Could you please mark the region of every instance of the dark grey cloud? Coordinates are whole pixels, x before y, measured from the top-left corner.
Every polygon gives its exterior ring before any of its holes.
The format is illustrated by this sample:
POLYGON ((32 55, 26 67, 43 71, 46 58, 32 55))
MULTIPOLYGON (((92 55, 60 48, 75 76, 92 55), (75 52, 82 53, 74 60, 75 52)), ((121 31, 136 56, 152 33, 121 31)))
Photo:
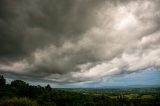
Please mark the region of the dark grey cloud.
POLYGON ((94 17, 92 16, 94 7, 100 2, 88 0, 83 2, 76 0, 68 0, 67 2, 64 0, 59 1, 57 0, 50 0, 42 1, 36 0, 30 1, 20 0, 22 1, 17 0, 15 1, 5 0, 1 0, 0 19, 1 25, 0 24, 1 32, 1 37, 0 35, 1 41, 1 50, 0 54, 4 57, 4 56, 15 57, 13 58, 21 56, 20 55, 24 56, 29 55, 38 48, 42 48, 51 44, 53 44, 57 46, 61 46, 61 45, 67 37, 68 39, 66 40, 71 40, 75 41, 81 33, 84 33, 92 24, 94 17))
POLYGON ((93 81, 99 79, 103 79, 103 77, 111 77, 112 75, 116 75, 124 73, 129 73, 152 67, 158 68, 160 65, 160 56, 159 58, 160 48, 159 44, 160 38, 160 33, 159 29, 160 25, 160 15, 159 6, 160 2, 157 0, 146 0, 142 1, 136 0, 67 0, 47 0, 43 1, 37 0, 28 1, 24 0, 1 0, 0 3, 0 73, 5 74, 9 77, 20 77, 23 79, 34 79, 61 82, 70 82, 93 81))

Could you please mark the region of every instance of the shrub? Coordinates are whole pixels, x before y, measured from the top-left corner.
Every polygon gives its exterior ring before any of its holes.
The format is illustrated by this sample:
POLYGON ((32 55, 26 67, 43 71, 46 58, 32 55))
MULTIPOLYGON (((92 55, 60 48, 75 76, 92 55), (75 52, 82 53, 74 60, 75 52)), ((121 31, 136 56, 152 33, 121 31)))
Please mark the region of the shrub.
POLYGON ((37 103, 36 102, 31 100, 27 98, 18 98, 16 97, 8 100, 2 101, 0 102, 0 106, 37 106, 37 103))

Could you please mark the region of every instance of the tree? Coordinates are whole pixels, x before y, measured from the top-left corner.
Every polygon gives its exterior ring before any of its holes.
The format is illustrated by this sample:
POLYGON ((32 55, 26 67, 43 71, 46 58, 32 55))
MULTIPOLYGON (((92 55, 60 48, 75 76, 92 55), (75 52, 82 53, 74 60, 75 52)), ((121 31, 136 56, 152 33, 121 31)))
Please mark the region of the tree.
POLYGON ((52 89, 49 84, 45 87, 46 89, 47 90, 52 90, 52 89))
POLYGON ((3 76, 4 75, 0 75, 0 87, 3 87, 1 88, 5 87, 6 81, 3 76))
POLYGON ((23 81, 19 80, 15 80, 11 82, 11 86, 13 91, 17 93, 15 94, 18 94, 18 96, 28 96, 29 94, 29 84, 23 81))
POLYGON ((29 87, 29 84, 23 81, 19 80, 15 80, 11 82, 11 86, 13 87, 20 88, 24 88, 29 87))

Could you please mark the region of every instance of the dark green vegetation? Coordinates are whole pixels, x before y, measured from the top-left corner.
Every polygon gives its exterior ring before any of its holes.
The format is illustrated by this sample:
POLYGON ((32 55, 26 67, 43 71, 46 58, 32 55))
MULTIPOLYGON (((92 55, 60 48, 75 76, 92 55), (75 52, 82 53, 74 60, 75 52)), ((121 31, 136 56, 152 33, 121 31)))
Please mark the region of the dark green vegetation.
POLYGON ((53 89, 48 85, 45 87, 29 85, 29 84, 23 81, 19 80, 15 80, 10 83, 12 84, 6 84, 5 80, 2 75, 1 77, 0 75, 0 106, 160 106, 160 88, 147 88, 141 89, 143 88, 129 89, 53 89))

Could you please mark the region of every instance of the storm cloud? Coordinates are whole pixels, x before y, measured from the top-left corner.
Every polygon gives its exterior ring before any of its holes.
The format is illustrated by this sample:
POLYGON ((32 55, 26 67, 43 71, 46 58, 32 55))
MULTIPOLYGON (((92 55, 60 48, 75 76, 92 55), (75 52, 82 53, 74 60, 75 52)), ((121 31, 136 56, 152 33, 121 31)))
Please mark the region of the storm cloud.
POLYGON ((131 73, 150 68, 158 68, 159 70, 160 64, 160 0, 145 0, 141 1, 137 0, 47 0, 43 1, 37 0, 13 0, 15 1, 7 0, 1 0, 0 3, 0 73, 5 74, 7 77, 38 80, 46 81, 50 81, 62 83, 96 81, 105 78, 110 78, 113 76, 125 73, 131 73))

